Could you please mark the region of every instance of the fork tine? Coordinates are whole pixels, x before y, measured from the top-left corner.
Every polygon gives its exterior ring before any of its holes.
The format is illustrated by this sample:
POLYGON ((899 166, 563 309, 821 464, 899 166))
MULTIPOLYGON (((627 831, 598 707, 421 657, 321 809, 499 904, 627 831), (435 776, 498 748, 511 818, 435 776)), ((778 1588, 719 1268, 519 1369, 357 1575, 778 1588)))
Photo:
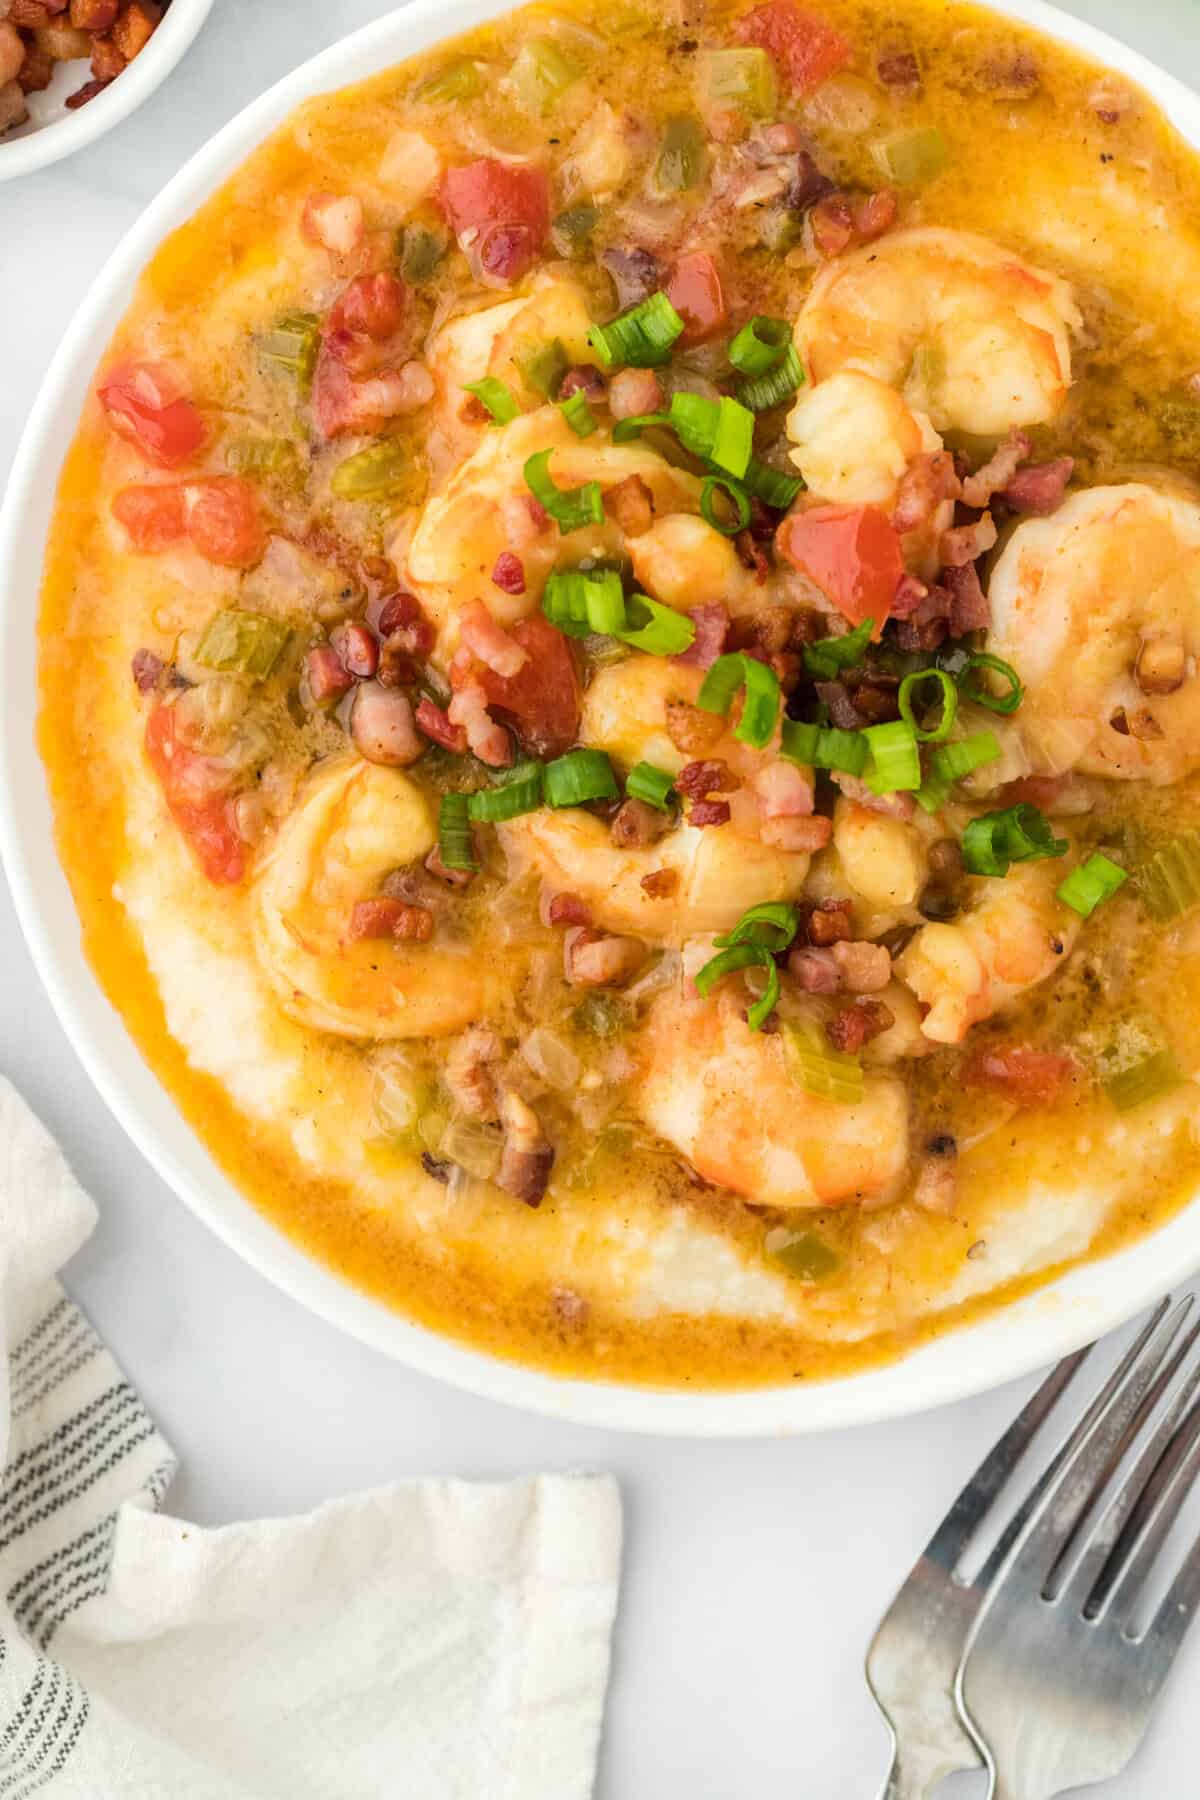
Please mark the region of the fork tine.
POLYGON ((1165 1450, 1138 1503, 1104 1573, 1104 1592, 1094 1611, 1097 1618, 1106 1610, 1127 1628, 1130 1615, 1200 1470, 1200 1407, 1193 1407, 1165 1450))
POLYGON ((1165 1675, 1200 1607, 1200 1536, 1198 1534, 1142 1641, 1142 1651, 1153 1664, 1162 1668, 1165 1675))

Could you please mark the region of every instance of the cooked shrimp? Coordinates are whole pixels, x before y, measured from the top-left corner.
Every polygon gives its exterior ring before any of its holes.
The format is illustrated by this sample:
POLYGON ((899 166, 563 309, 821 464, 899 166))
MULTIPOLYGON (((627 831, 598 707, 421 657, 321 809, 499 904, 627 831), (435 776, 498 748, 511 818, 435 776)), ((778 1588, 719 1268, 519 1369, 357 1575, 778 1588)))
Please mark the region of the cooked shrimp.
POLYGON ((1027 687, 1017 718, 1035 773, 1057 774, 1076 769, 1086 774, 1169 783, 1200 767, 1200 502, 1180 492, 1162 491, 1140 482, 1080 490, 1047 517, 1018 525, 995 565, 988 589, 993 619, 987 648, 1014 665, 1027 687))
POLYGON ((920 227, 899 231, 828 263, 817 277, 797 320, 794 336, 812 381, 822 383, 841 369, 858 369, 901 390, 910 407, 926 413, 939 433, 954 429, 988 437, 1053 418, 1062 406, 1071 380, 1071 335, 1082 322, 1069 285, 983 237, 962 231, 920 227))
POLYGON ((305 1025, 346 1037, 380 1039, 444 1035, 461 1030, 487 1012, 494 978, 486 959, 459 954, 424 943, 350 939, 349 924, 355 902, 370 895, 386 872, 424 857, 437 840, 429 801, 401 771, 349 758, 319 770, 280 831, 254 883, 254 940, 257 957, 285 1012, 305 1025))
POLYGON ((833 844, 849 887, 870 907, 890 909, 913 906, 924 884, 928 867, 922 829, 917 823, 870 810, 842 796, 837 802, 834 813, 833 844))
POLYGON ((538 869, 548 886, 580 896, 598 926, 664 944, 676 944, 691 934, 729 929, 750 906, 763 901, 792 900, 801 892, 811 859, 807 853, 785 851, 736 833, 731 826, 704 829, 682 824, 651 846, 615 845, 605 821, 581 809, 531 812, 498 828, 513 874, 529 863, 538 869), (666 894, 647 892, 645 877, 667 871, 676 877, 675 889, 666 894))
POLYGON ((456 612, 472 600, 484 595, 494 616, 506 623, 536 610, 546 578, 559 559, 574 562, 585 556, 612 557, 624 551, 624 535, 613 519, 562 537, 556 525, 540 531, 532 527, 523 472, 527 459, 540 450, 553 450, 549 474, 560 488, 572 488, 596 479, 604 491, 635 475, 643 479, 659 512, 698 504, 699 482, 639 443, 615 445, 599 432, 584 440, 574 435, 558 408, 548 407, 524 415, 501 429, 488 431, 474 451, 424 509, 407 550, 408 581, 439 628, 438 658, 448 659, 456 644, 456 612), (500 552, 515 548, 522 557, 525 591, 517 596, 502 592, 490 582, 500 552), (518 544, 513 535, 520 530, 529 541, 518 544))
POLYGON ((931 923, 921 929, 896 961, 896 972, 928 1010, 920 1027, 927 1039, 944 1044, 959 1044, 974 1023, 993 1016, 1062 967, 1079 933, 1080 917, 1055 898, 1055 889, 1064 876, 1063 864, 1056 860, 1013 869, 1005 879, 981 879, 979 897, 970 911, 953 924, 931 923))
POLYGON ((810 1095, 789 1070, 784 1036, 752 1032, 744 1019, 745 997, 733 986, 708 1001, 691 1000, 676 990, 662 995, 649 1013, 643 1039, 645 1061, 635 1097, 646 1122, 685 1155, 701 1176, 765 1206, 811 1208, 887 1198, 900 1181, 907 1162, 908 1104, 903 1082, 890 1075, 867 1073, 861 1103, 843 1104, 810 1095))
POLYGON ((814 497, 839 504, 880 506, 890 510, 906 467, 919 453, 940 451, 943 442, 925 414, 912 411, 898 391, 873 375, 849 367, 802 391, 786 421, 787 434, 794 447, 790 455, 814 497))
POLYGON ((694 513, 667 513, 629 543, 629 552, 636 577, 649 594, 664 604, 685 612, 705 602, 720 601, 734 617, 760 610, 763 602, 762 589, 753 573, 744 567, 731 540, 694 513))
POLYGON ((537 404, 538 395, 526 379, 521 359, 557 338, 571 363, 593 360, 586 338, 592 321, 581 286, 570 278, 554 278, 535 283, 528 294, 451 318, 434 337, 427 352, 428 363, 440 373, 444 398, 451 417, 457 417, 467 397, 463 389, 489 375, 499 377, 530 404, 537 404))
MULTIPOLYGON (((620 662, 598 670, 585 692, 580 729, 580 743, 604 750, 619 763, 630 768, 643 759, 675 775, 700 752, 689 753, 675 744, 668 730, 668 708, 675 702, 693 706, 703 681, 703 671, 656 657, 633 655, 620 662)), ((713 735, 704 748, 704 754, 725 756, 735 742, 718 718, 711 717, 713 735)))

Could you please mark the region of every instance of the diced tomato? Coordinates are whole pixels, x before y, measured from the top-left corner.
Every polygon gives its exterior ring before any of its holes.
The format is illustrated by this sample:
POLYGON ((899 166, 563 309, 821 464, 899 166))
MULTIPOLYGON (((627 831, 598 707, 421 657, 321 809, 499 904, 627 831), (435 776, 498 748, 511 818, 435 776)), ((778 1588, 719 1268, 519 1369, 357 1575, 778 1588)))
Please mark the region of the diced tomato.
POLYGON ((217 476, 183 484, 183 498, 187 531, 196 550, 209 561, 228 567, 247 568, 261 559, 267 536, 259 511, 256 489, 252 484, 238 476, 217 476))
POLYGON ((135 550, 142 553, 157 553, 181 539, 186 534, 186 525, 182 483, 170 482, 153 485, 135 485, 120 490, 112 500, 112 512, 127 533, 135 550))
POLYGON ((401 371, 387 369, 356 379, 351 373, 338 347, 337 353, 327 340, 319 353, 312 388, 312 404, 315 421, 322 435, 327 439, 348 433, 370 432, 407 407, 409 394, 401 371))
POLYGON ((961 1078, 970 1086, 990 1088, 1024 1108, 1050 1106, 1058 1100, 1064 1087, 1076 1072, 1077 1066, 1071 1057, 1058 1053, 1039 1051, 1027 1046, 1010 1045, 978 1050, 966 1061, 961 1078))
POLYGON ((245 845, 236 829, 234 809, 235 797, 228 788, 229 773, 179 740, 175 708, 161 705, 152 711, 146 725, 145 744, 148 757, 160 783, 170 815, 188 842, 209 881, 228 886, 241 880, 245 867, 245 845))
POLYGON ((440 203, 451 229, 460 240, 467 233, 475 233, 470 245, 483 272, 504 283, 516 280, 531 266, 542 249, 549 227, 549 185, 544 171, 530 166, 510 164, 486 157, 469 164, 446 169, 439 188, 440 203))
POLYGON ((1002 785, 995 793, 994 803, 997 807, 1006 808, 1019 804, 1031 804, 1046 812, 1060 797, 1071 778, 1065 775, 1049 776, 1030 775, 1018 778, 1002 785))
POLYGON ((388 272, 358 275, 345 289, 329 315, 328 326, 333 333, 344 330, 363 335, 377 342, 385 341, 401 327, 407 312, 407 289, 397 276, 388 272))
POLYGON ((706 252, 694 252, 683 256, 672 266, 666 286, 667 297, 683 319, 686 327, 681 343, 685 345, 700 342, 712 336, 724 326, 728 316, 719 269, 713 257, 706 252))
POLYGON ((579 729, 581 694, 579 680, 568 639, 540 614, 534 614, 509 626, 509 635, 527 652, 529 660, 515 676, 503 677, 485 665, 479 665, 471 676, 483 689, 489 705, 511 715, 524 748, 540 757, 560 755, 575 743, 579 729))
POLYGON ((872 617, 878 634, 889 614, 904 568, 899 537, 883 510, 872 506, 854 507, 829 505, 789 514, 780 525, 776 540, 779 551, 818 586, 853 625, 872 617))
POLYGON ((766 49, 771 54, 796 93, 806 94, 836 73, 848 60, 850 49, 848 41, 822 18, 795 5, 792 0, 767 0, 740 20, 737 34, 742 41, 766 49))
POLYGON ((147 458, 168 466, 183 462, 196 453, 205 439, 205 429, 201 416, 191 400, 180 394, 168 371, 155 363, 128 363, 112 371, 99 386, 99 399, 113 429, 131 441, 147 458))

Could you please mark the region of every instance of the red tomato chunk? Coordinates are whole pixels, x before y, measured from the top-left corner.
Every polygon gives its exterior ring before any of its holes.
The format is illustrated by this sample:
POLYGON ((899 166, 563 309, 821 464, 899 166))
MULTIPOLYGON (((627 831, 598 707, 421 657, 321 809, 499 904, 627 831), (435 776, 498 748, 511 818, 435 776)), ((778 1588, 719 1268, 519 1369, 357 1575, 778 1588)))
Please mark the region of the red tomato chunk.
POLYGON ((482 271, 503 282, 515 281, 531 267, 545 243, 549 225, 549 184, 543 170, 487 158, 445 171, 440 188, 440 203, 453 232, 478 258, 482 271))
POLYGON ((789 515, 781 524, 776 539, 780 552, 825 593, 853 626, 871 617, 878 633, 889 614, 904 570, 899 537, 885 514, 876 507, 819 506, 789 515))
POLYGON ((99 399, 113 429, 133 443, 147 458, 168 466, 183 462, 195 454, 206 438, 202 418, 191 400, 180 394, 168 371, 153 363, 128 363, 112 371, 99 386, 99 399))
POLYGON ((671 269, 666 286, 667 297, 685 322, 685 332, 680 341, 684 346, 710 338, 725 326, 728 315, 719 269, 713 257, 705 252, 694 252, 680 258, 671 269))
POLYGON ((209 561, 228 567, 242 568, 251 566, 261 558, 265 544, 265 532, 259 511, 256 491, 250 483, 236 476, 207 478, 184 486, 184 505, 188 533, 196 550, 209 561))
POLYGON ((515 676, 504 677, 482 664, 475 675, 490 705, 511 715, 524 748, 539 756, 557 756, 575 744, 579 726, 581 698, 579 680, 567 638, 538 613, 509 626, 509 635, 528 653, 528 660, 515 676))
POLYGON ((165 549, 185 535, 186 527, 182 484, 163 483, 155 485, 136 485, 120 490, 113 499, 112 512, 127 533, 135 550, 144 553, 154 553, 165 549))
POLYGON ((796 94, 807 94, 842 68, 848 59, 850 50, 847 40, 822 18, 793 4, 791 0, 768 0, 740 20, 737 34, 741 40, 769 51, 796 94))
POLYGON ((980 1048, 969 1058, 963 1070, 963 1079, 967 1085, 992 1089, 1024 1108, 1034 1108, 1054 1105, 1060 1098, 1064 1088, 1076 1072, 1077 1066, 1071 1057, 1063 1054, 1039 1051, 1026 1046, 1010 1045, 986 1049, 980 1048))
POLYGON ((178 736, 175 708, 161 705, 149 715, 145 735, 146 753, 161 785, 170 815, 184 836, 210 882, 229 886, 240 881, 245 870, 245 846, 236 828, 234 811, 235 797, 229 792, 229 772, 183 743, 178 736))

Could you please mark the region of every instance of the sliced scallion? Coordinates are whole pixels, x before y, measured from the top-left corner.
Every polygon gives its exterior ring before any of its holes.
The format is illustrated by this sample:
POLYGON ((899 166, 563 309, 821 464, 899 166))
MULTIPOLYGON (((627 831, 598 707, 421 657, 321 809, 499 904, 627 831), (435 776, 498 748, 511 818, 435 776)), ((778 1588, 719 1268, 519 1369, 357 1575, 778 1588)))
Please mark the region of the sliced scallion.
POLYGON ((680 654, 688 649, 694 640, 696 628, 692 618, 642 594, 635 593, 626 600, 626 625, 614 634, 624 643, 652 655, 669 656, 680 654))
POLYGON ((663 812, 670 810, 674 782, 672 774, 642 760, 630 770, 626 780, 626 793, 628 797, 641 801, 663 812))
POLYGON ((862 1065, 857 1057, 832 1049, 816 1023, 784 1021, 782 1027, 786 1055, 790 1069, 802 1086, 814 1096, 842 1104, 856 1104, 862 1101, 865 1091, 862 1065))
POLYGON ((588 332, 588 341, 607 370, 622 367, 657 367, 669 360, 671 348, 684 331, 685 323, 665 294, 661 291, 653 294, 604 326, 593 326, 588 332))
POLYGON ((947 738, 953 726, 957 712, 958 692, 950 676, 940 669, 932 668, 907 674, 901 682, 898 694, 898 703, 901 717, 912 725, 918 742, 941 743, 947 738), (937 703, 935 695, 923 702, 919 696, 922 687, 928 688, 931 684, 939 689, 941 700, 941 715, 936 725, 928 729, 920 728, 914 715, 914 695, 918 696, 916 704, 926 707, 937 703))
POLYGON ((964 866, 968 873, 1003 878, 1012 863, 1053 858, 1064 855, 1070 846, 1066 840, 1055 838, 1049 822, 1036 806, 1023 803, 1008 809, 988 813, 972 820, 964 832, 961 846, 964 866))
POLYGON ((542 609, 551 622, 568 635, 582 638, 591 634, 614 635, 625 627, 627 613, 620 575, 614 570, 572 570, 553 570, 543 592, 542 609))
POLYGON ((530 456, 524 464, 524 479, 534 496, 556 522, 564 535, 588 525, 601 523, 604 517, 600 484, 594 480, 572 489, 559 489, 548 472, 552 452, 548 449, 530 456))
POLYGON ((801 477, 789 475, 775 469, 752 456, 742 478, 747 490, 764 504, 774 510, 786 511, 806 485, 801 477))
POLYGON ((1128 878, 1128 872, 1101 853, 1094 853, 1072 871, 1056 890, 1057 898, 1085 918, 1089 917, 1096 907, 1115 894, 1128 878))
POLYGON ((918 802, 927 813, 936 813, 944 805, 955 782, 1002 755, 1001 747, 994 733, 985 730, 954 743, 941 746, 933 753, 930 772, 915 796, 918 802))
POLYGON ((741 716, 733 732, 737 739, 755 748, 764 748, 772 737, 779 712, 781 691, 778 679, 772 669, 741 651, 719 656, 706 673, 695 703, 703 710, 727 715, 739 689, 745 689, 741 716))
POLYGON ((739 479, 743 478, 752 459, 754 416, 738 402, 727 397, 715 401, 705 396, 679 391, 671 397, 669 420, 683 446, 695 455, 711 462, 719 469, 739 479))
POLYGON ((788 948, 794 939, 798 926, 798 916, 794 907, 787 901, 760 903, 748 909, 728 932, 713 939, 718 949, 744 943, 759 945, 777 954, 788 948))
POLYGON ((792 327, 787 319, 756 315, 731 340, 728 351, 729 360, 734 369, 750 377, 762 376, 783 361, 792 338, 792 327))
POLYGON ((963 697, 999 714, 1007 715, 1017 711, 1023 697, 1024 689, 1019 676, 1011 664, 987 652, 976 652, 969 655, 957 679, 960 692, 963 697), (1006 693, 996 695, 978 672, 989 671, 998 675, 1009 684, 1006 693))
POLYGON ((737 399, 756 414, 766 411, 787 401, 803 384, 805 378, 802 364, 794 345, 789 344, 778 364, 760 376, 744 381, 737 386, 737 399))
POLYGON ((607 753, 592 749, 576 749, 545 765, 543 773, 544 793, 547 806, 558 808, 581 805, 591 801, 619 798, 619 788, 607 753))
POLYGON ((542 780, 542 764, 530 760, 504 772, 504 781, 491 789, 478 790, 468 797, 468 816, 471 821, 493 823, 504 821, 538 809, 543 803, 542 780))
POLYGON ((863 731, 849 731, 785 719, 782 726, 780 755, 800 765, 861 776, 867 764, 870 749, 863 731))
POLYGON ((597 428, 597 422, 591 408, 586 395, 582 389, 578 389, 566 399, 557 403, 569 427, 577 437, 584 438, 592 434, 597 428))
POLYGON ((703 481, 699 503, 701 515, 709 525, 724 535, 732 537, 749 526, 751 517, 749 500, 740 485, 730 478, 710 476, 703 481), (716 509, 715 496, 724 495, 733 509, 733 518, 723 520, 716 509))
POLYGON ((918 790, 921 784, 921 771, 919 750, 914 728, 904 719, 866 728, 862 735, 867 741, 872 761, 864 779, 873 792, 880 795, 893 792, 918 790))
POLYGON ((861 665, 874 629, 874 620, 869 618, 864 620, 853 630, 839 637, 826 637, 803 647, 803 658, 806 671, 817 680, 836 680, 843 670, 861 665))
POLYGON ((466 384, 464 390, 479 400, 489 413, 493 424, 503 425, 518 417, 521 409, 508 386, 497 377, 488 376, 475 383, 466 384))
POLYGON ((777 1004, 780 994, 779 974, 772 952, 763 944, 743 941, 725 948, 702 967, 695 976, 695 987, 702 998, 707 998, 715 984, 726 975, 751 966, 762 966, 769 972, 767 986, 762 996, 748 1008, 747 1020, 752 1030, 760 1031, 777 1004))
POLYGON ((479 867, 469 817, 469 797, 464 793, 449 792, 442 796, 439 813, 439 856, 447 869, 474 870, 479 867))

